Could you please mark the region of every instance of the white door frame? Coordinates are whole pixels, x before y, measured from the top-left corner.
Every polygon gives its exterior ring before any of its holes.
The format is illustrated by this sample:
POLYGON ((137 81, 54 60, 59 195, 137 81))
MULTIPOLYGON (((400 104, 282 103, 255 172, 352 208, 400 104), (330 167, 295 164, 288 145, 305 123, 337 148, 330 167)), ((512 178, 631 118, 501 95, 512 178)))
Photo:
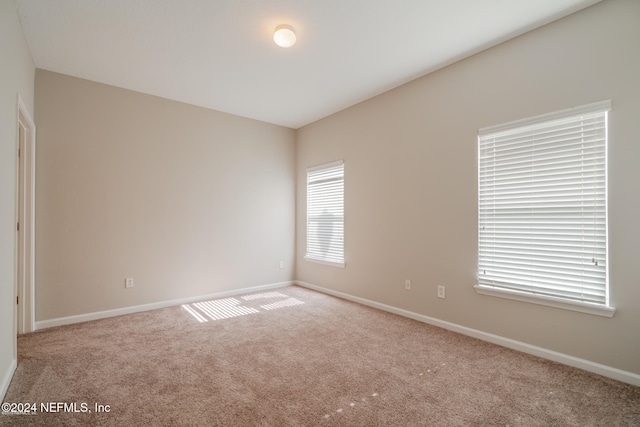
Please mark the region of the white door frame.
POLYGON ((35 321, 35 171, 36 131, 34 122, 19 94, 17 100, 16 154, 16 241, 15 245, 16 259, 16 320, 15 331, 17 335, 34 331, 35 321))

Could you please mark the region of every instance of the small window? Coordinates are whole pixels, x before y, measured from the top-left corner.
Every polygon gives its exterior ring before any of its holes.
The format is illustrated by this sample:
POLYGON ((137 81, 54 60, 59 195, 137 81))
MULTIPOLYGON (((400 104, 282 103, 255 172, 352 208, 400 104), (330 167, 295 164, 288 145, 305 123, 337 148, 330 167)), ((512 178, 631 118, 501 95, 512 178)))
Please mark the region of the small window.
POLYGON ((611 317, 614 311, 609 305, 607 243, 607 187, 606 183, 607 117, 611 104, 607 101, 504 125, 479 130, 479 233, 478 284, 475 289, 480 293, 533 302, 611 317))
POLYGON ((344 267, 344 166, 342 161, 331 163, 307 169, 307 247, 305 260, 344 267))

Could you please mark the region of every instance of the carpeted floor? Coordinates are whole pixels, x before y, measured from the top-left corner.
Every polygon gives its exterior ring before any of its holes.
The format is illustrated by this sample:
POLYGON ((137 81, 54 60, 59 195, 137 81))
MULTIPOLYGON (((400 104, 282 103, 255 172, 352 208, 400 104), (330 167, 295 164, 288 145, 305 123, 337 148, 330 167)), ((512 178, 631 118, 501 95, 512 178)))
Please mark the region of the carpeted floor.
POLYGON ((633 386, 309 290, 294 286, 202 304, 174 307, 45 330, 18 337, 19 363, 4 402, 36 403, 37 415, 0 415, 1 425, 80 425, 347 426, 640 426, 640 388, 633 386))

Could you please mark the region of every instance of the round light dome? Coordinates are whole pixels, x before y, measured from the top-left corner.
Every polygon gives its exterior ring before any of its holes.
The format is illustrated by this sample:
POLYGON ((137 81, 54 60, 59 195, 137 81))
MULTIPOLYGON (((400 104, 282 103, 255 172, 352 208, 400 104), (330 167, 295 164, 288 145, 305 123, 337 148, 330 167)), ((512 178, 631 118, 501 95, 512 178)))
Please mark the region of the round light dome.
POLYGON ((275 43, 280 47, 287 48, 293 46, 296 42, 296 36, 294 30, 291 26, 287 25, 281 25, 276 28, 273 38, 275 43))

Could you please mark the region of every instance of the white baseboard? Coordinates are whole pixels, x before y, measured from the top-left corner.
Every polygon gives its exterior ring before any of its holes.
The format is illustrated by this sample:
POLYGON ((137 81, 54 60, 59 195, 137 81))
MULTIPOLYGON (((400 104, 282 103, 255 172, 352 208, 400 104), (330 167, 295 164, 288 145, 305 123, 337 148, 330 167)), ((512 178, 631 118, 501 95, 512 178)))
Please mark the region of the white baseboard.
POLYGON ((134 306, 83 314, 57 318, 35 322, 34 331, 52 327, 83 322, 139 312, 179 305, 186 304, 213 299, 222 298, 248 293, 294 285, 294 281, 276 283, 226 291, 193 297, 190 297, 134 306))
POLYGON ((0 385, 0 402, 3 402, 14 373, 17 367, 17 362, 14 357, 11 362, 1 380, 0 385))
POLYGON ((419 321, 499 345, 584 370, 640 387, 640 375, 554 351, 496 335, 452 323, 388 305, 336 291, 301 281, 295 281, 297 285, 341 298, 419 321))

